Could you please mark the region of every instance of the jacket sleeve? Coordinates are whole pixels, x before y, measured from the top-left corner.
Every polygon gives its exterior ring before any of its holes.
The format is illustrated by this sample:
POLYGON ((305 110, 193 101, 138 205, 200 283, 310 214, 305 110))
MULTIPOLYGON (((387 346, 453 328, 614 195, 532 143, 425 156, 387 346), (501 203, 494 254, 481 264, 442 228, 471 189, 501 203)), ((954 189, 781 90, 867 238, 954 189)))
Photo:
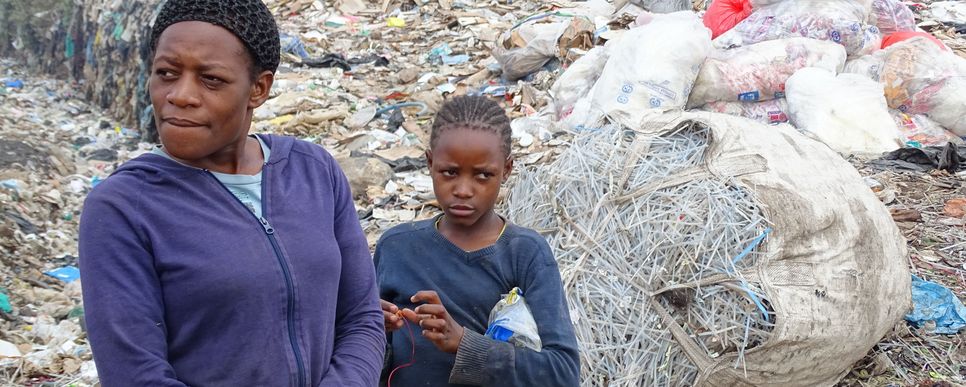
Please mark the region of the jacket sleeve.
POLYGON ((373 261, 369 252, 367 240, 359 224, 347 179, 334 159, 329 156, 330 173, 333 178, 335 205, 334 227, 342 258, 342 271, 339 285, 336 315, 334 348, 329 369, 319 386, 376 386, 383 366, 386 338, 384 330, 382 313, 379 304, 373 261))
POLYGON ((527 279, 521 287, 524 291, 524 297, 537 325, 542 344, 540 352, 492 339, 467 329, 457 351, 455 363, 450 375, 449 383, 488 386, 578 386, 580 365, 577 344, 557 266, 546 243, 542 241, 537 256, 523 278, 527 279))
POLYGON ((103 190, 93 192, 86 201, 81 219, 79 239, 79 255, 85 315, 89 338, 101 384, 106 387, 119 386, 186 386, 176 378, 174 370, 167 360, 166 330, 160 280, 154 266, 154 259, 141 232, 136 202, 135 195, 125 195, 107 181, 103 190))

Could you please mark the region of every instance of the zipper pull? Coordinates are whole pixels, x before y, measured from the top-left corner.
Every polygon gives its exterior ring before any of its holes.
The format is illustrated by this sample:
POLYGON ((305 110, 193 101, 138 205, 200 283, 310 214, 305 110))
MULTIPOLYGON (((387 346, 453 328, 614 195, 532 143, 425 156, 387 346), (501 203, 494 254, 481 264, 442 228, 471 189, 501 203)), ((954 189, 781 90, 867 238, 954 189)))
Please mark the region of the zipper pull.
POLYGON ((268 221, 263 217, 259 217, 259 221, 267 235, 273 235, 274 233, 274 229, 268 221))

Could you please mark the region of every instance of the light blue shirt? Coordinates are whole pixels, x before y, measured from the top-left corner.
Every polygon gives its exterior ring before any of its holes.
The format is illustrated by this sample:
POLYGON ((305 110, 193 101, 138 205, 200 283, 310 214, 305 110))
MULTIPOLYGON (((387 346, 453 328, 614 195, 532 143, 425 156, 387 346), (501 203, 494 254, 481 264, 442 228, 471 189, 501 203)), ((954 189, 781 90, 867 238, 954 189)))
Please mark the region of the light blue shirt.
MULTIPOLYGON (((228 174, 211 171, 215 178, 220 182, 254 214, 258 217, 262 217, 261 189, 262 181, 262 172, 252 175, 232 174, 228 174)), ((250 136, 255 138, 260 144, 264 158, 267 161, 270 157, 270 149, 265 142, 257 136, 250 136)), ((152 149, 152 153, 162 156, 177 162, 177 161, 164 151, 160 145, 152 149)))

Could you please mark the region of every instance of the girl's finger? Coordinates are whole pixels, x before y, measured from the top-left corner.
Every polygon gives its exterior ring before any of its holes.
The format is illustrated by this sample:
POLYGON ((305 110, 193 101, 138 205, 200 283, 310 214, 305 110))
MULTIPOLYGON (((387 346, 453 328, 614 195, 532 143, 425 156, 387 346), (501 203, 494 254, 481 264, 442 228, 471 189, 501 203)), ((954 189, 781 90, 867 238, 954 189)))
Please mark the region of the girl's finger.
POLYGON ((442 331, 446 326, 446 321, 438 319, 429 319, 420 321, 420 326, 425 330, 429 329, 430 330, 435 330, 442 331))
POLYGON ((415 312, 421 314, 426 314, 438 316, 442 316, 446 314, 446 310, 442 305, 434 304, 425 304, 415 308, 415 312))
POLYGON ((383 311, 388 311, 386 312, 394 313, 398 311, 398 307, 395 305, 385 300, 380 299, 380 304, 383 311))
POLYGON ((428 339, 435 342, 440 341, 442 341, 446 339, 446 335, 442 333, 428 330, 423 330, 422 333, 423 336, 428 339))
POLYGON ((418 292, 411 297, 411 302, 416 303, 420 302, 424 302, 428 304, 441 304, 440 298, 436 291, 428 290, 424 290, 418 292))

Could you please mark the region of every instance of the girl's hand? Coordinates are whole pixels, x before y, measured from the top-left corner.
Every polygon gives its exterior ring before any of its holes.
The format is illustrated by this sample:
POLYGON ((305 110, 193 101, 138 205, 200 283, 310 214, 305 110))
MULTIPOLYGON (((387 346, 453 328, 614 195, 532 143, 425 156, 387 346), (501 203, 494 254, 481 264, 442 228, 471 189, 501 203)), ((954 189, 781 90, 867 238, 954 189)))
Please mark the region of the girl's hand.
POLYGON ((416 308, 412 319, 407 313, 407 319, 418 324, 423 329, 422 335, 434 343, 437 348, 446 353, 456 353, 464 333, 464 328, 457 323, 449 314, 441 302, 437 292, 429 290, 424 290, 416 293, 411 299, 413 303, 426 302, 416 308))
POLYGON ((397 306, 387 301, 379 299, 384 316, 384 323, 386 331, 391 332, 403 327, 404 323, 403 318, 411 320, 415 320, 415 312, 409 309, 400 310, 397 306))

